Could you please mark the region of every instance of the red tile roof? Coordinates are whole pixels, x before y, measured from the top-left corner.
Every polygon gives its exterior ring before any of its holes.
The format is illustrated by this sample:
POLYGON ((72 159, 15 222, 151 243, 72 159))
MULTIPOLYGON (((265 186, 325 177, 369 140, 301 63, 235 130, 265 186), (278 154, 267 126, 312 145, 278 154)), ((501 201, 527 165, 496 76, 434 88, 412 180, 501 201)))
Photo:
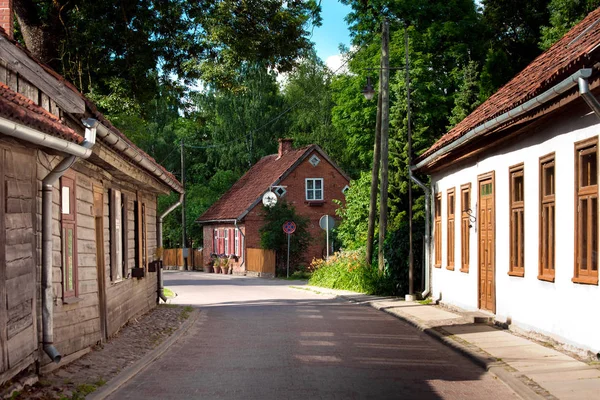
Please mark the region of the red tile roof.
POLYGON ((25 96, 15 92, 6 85, 0 82, 0 116, 9 120, 32 128, 44 133, 58 137, 79 144, 85 139, 72 129, 62 124, 58 118, 33 102, 25 96))
POLYGON ((278 181, 283 175, 307 154, 314 149, 319 149, 315 144, 301 148, 292 150, 284 154, 278 159, 278 154, 269 155, 264 157, 260 160, 248 171, 215 203, 198 218, 196 222, 206 222, 218 220, 233 219, 237 219, 257 201, 271 185, 278 181))
MULTIPOLYGON (((116 134, 144 157, 148 159, 164 172, 169 177, 182 186, 181 184, 174 175, 136 145, 124 134, 110 123, 110 121, 101 113, 97 109, 94 103, 92 102, 86 97, 70 82, 51 68, 38 60, 26 49, 13 39, 8 36, 3 28, 0 26, 0 34, 27 55, 32 60, 42 67, 46 72, 62 83, 83 99, 86 104, 86 106, 93 116, 95 118, 101 123, 116 134)), ((126 158, 128 157, 124 154, 120 154, 126 158)), ((25 124, 26 124, 26 121, 20 121, 25 124)))
POLYGON ((418 157, 416 161, 422 160, 436 151, 456 140, 471 130, 523 103, 537 96, 583 67, 592 67, 599 57, 600 35, 600 8, 591 13, 549 49, 540 55, 522 71, 463 120, 443 136, 432 146, 428 150, 418 157))

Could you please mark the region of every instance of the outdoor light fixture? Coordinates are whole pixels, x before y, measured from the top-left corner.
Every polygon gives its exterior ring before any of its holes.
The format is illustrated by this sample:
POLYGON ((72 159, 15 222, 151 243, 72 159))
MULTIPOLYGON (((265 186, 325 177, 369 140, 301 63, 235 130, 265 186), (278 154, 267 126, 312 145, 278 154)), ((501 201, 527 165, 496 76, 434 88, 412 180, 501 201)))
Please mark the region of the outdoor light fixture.
POLYGON ((362 91, 362 93, 366 99, 367 100, 372 100, 374 96, 375 92, 375 91, 371 82, 371 77, 367 77, 367 82, 365 86, 362 91))

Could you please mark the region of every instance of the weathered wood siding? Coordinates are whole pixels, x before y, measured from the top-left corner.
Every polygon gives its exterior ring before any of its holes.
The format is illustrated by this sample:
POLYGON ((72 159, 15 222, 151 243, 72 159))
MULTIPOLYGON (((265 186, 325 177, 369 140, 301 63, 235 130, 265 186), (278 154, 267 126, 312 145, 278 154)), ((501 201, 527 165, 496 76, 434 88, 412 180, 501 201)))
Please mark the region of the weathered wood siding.
POLYGON ((35 360, 37 346, 36 331, 36 297, 35 240, 34 229, 35 169, 34 152, 21 146, 1 143, 0 148, 0 194, 0 242, 3 247, 0 251, 0 341, 1 345, 0 356, 0 380, 4 381, 19 372, 22 368, 35 360))
POLYGON ((136 246, 135 235, 134 202, 138 199, 146 205, 146 225, 148 249, 148 261, 155 261, 156 245, 156 196, 148 193, 138 192, 133 192, 117 186, 127 198, 128 222, 127 226, 128 248, 128 262, 129 274, 120 281, 110 281, 110 226, 109 199, 108 190, 104 196, 105 256, 105 264, 107 288, 107 326, 109 336, 115 333, 133 317, 141 315, 156 306, 157 290, 156 273, 150 273, 146 270, 145 277, 140 279, 131 278, 131 269, 135 264, 135 256, 136 246))

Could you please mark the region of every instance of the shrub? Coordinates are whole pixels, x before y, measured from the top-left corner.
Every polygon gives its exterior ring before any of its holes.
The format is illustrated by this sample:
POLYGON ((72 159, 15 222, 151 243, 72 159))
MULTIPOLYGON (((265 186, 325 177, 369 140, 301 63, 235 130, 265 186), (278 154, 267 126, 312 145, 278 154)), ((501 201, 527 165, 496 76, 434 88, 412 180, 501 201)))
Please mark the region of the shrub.
POLYGON ((366 266, 364 249, 349 251, 341 251, 336 253, 326 260, 320 259, 316 259, 311 263, 312 275, 308 284, 327 288, 347 290, 369 294, 379 294, 383 295, 390 294, 391 285, 388 278, 385 274, 380 274, 376 266, 366 266))

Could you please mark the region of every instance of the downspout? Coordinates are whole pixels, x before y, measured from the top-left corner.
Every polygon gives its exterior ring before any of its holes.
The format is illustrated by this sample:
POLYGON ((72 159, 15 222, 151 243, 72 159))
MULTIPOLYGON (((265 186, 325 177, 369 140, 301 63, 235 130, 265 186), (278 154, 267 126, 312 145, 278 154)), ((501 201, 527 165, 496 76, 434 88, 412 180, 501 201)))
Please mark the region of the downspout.
POLYGON ((424 271, 425 285, 424 290, 421 294, 422 299, 426 298, 430 292, 430 222, 430 207, 431 199, 430 194, 431 192, 428 187, 414 176, 411 169, 409 169, 409 175, 412 181, 416 183, 425 193, 425 233, 424 237, 425 241, 425 248, 424 265, 423 267, 424 271))
MULTIPOLYGON (((53 344, 53 304, 54 298, 52 281, 53 255, 53 242, 52 231, 53 185, 75 162, 79 158, 88 158, 91 153, 91 148, 95 144, 96 128, 96 121, 89 119, 84 121, 86 128, 85 139, 81 145, 76 147, 71 146, 75 151, 69 152, 69 156, 65 157, 53 170, 46 175, 42 182, 42 293, 42 343, 43 349, 53 362, 59 363, 62 357, 53 344)), ((70 150, 67 147, 64 151, 70 150)))
POLYGON ((587 77, 580 77, 578 82, 579 86, 579 91, 584 100, 596 115, 600 118, 600 104, 594 95, 590 92, 587 77))
POLYGON ((244 266, 245 262, 245 246, 244 248, 245 240, 245 236, 244 232, 240 229, 238 227, 238 221, 237 218, 234 222, 235 228, 238 229, 242 236, 242 243, 240 243, 241 249, 243 249, 242 254, 243 260, 241 264, 240 263, 240 268, 242 268, 244 266))
MULTIPOLYGON (((413 170, 418 170, 432 162, 436 159, 446 154, 475 137, 482 135, 499 126, 515 118, 528 112, 537 107, 546 103, 568 91, 579 82, 581 92, 581 82, 582 78, 587 82, 587 78, 591 77, 592 72, 592 68, 585 68, 579 70, 543 93, 521 105, 516 107, 493 119, 469 131, 458 139, 439 149, 422 160, 415 165, 410 167, 413 170)), ((587 101, 590 99, 583 98, 587 101)))
MULTIPOLYGON (((180 193, 179 200, 168 208, 163 214, 161 214, 158 220, 158 247, 163 249, 163 221, 165 217, 182 204, 184 195, 184 193, 180 193)), ((158 298, 163 300, 163 302, 167 303, 167 299, 164 293, 164 286, 162 272, 162 268, 160 265, 157 269, 157 282, 158 286, 157 291, 158 298)))

